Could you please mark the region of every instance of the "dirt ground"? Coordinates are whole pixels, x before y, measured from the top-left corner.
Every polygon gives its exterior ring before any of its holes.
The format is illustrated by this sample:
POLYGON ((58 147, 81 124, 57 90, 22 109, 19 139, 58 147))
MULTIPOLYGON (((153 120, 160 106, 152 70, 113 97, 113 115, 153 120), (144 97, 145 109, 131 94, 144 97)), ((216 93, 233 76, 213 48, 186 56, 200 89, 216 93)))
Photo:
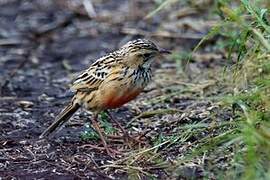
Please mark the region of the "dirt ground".
MULTIPOLYGON (((130 1, 120 0, 114 1, 94 0, 95 13, 89 15, 82 4, 63 0, 30 1, 18 0, 1 0, 0 5, 0 79, 1 85, 0 110, 0 178, 37 179, 75 179, 82 178, 105 179, 121 179, 129 177, 141 177, 145 179, 149 177, 162 179, 181 178, 187 179, 209 177, 215 179, 215 170, 225 168, 223 163, 209 162, 208 158, 218 161, 225 161, 227 157, 220 159, 213 157, 189 160, 189 164, 182 164, 173 168, 177 159, 183 156, 202 139, 207 136, 215 136, 217 131, 210 128, 216 123, 225 122, 230 119, 230 112, 220 111, 219 105, 209 98, 213 95, 221 94, 222 85, 218 84, 216 73, 225 63, 221 52, 213 53, 211 47, 206 47, 202 50, 202 54, 190 62, 187 69, 182 69, 186 59, 177 55, 189 50, 195 46, 208 31, 215 19, 209 20, 206 12, 194 9, 171 11, 180 7, 171 7, 171 10, 164 10, 148 19, 143 19, 146 15, 157 7, 154 1, 146 1, 138 0, 130 1), (97 58, 119 47, 126 42, 141 37, 151 39, 161 47, 172 50, 174 54, 164 59, 157 60, 153 65, 155 74, 153 81, 137 99, 122 107, 111 112, 132 135, 147 133, 142 139, 146 144, 134 144, 130 147, 119 138, 115 139, 109 137, 109 146, 120 152, 115 159, 107 156, 99 140, 85 140, 80 136, 89 128, 86 124, 92 116, 90 112, 79 110, 65 126, 53 136, 47 139, 37 139, 43 130, 51 124, 56 116, 70 99, 72 95, 68 90, 73 78, 93 62, 97 58), (201 122, 203 130, 199 129, 196 133, 188 134, 186 130, 189 126, 201 122), (134 154, 139 153, 145 149, 149 153, 134 160, 134 154), (170 137, 170 143, 166 142, 166 137, 170 137), (129 167, 126 162, 130 162, 129 167)), ((122 132, 118 131, 114 134, 121 136, 122 132)))

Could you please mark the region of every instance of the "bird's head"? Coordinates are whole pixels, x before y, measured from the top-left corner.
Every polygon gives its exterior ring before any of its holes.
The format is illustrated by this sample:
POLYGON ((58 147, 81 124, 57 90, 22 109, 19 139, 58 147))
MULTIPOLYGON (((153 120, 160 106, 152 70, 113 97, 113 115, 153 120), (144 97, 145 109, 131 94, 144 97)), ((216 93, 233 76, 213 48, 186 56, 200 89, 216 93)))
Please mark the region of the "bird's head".
POLYGON ((123 60, 126 65, 136 68, 140 66, 143 67, 149 67, 154 58, 163 54, 167 54, 171 52, 157 47, 154 43, 148 40, 144 39, 138 39, 136 40, 130 41, 125 44, 125 45, 121 47, 119 51, 121 51, 123 56, 124 56, 123 60))

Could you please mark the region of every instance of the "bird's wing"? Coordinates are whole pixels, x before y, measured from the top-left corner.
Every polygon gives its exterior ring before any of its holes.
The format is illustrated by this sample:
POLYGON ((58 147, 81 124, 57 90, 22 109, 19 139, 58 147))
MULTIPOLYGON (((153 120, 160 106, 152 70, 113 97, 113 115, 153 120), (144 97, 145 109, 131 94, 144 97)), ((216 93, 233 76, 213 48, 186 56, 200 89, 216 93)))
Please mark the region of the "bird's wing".
POLYGON ((113 67, 115 63, 115 58, 112 56, 110 55, 99 59, 94 63, 86 70, 81 73, 74 81, 72 87, 71 85, 71 90, 76 91, 84 91, 89 92, 98 89, 98 88, 100 85, 106 78, 110 73, 112 71, 112 67, 113 67))

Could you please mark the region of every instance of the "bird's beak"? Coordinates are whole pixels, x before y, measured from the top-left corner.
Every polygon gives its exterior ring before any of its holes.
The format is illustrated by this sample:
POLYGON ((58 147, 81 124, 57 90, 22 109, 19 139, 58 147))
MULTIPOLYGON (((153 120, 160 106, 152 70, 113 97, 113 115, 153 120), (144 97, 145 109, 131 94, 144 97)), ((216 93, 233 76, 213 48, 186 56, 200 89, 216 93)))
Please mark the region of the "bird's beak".
POLYGON ((161 48, 159 48, 159 53, 162 54, 171 54, 171 51, 161 48))

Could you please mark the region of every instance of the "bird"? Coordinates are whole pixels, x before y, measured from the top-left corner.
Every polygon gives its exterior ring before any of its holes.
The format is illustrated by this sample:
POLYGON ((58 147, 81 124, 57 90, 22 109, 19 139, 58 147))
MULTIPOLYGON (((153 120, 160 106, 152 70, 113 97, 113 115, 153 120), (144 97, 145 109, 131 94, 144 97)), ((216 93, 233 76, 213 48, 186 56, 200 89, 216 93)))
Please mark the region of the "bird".
MULTIPOLYGON (((87 69, 82 72, 73 82, 71 89, 74 93, 74 95, 68 104, 60 113, 55 120, 40 136, 40 138, 44 138, 48 136, 72 117, 72 116, 79 108, 83 108, 92 112, 93 112, 92 124, 98 133, 105 149, 110 156, 111 154, 104 137, 98 124, 98 114, 103 111, 109 112, 107 111, 110 109, 118 108, 132 100, 138 96, 152 79, 152 73, 151 64, 156 57, 162 57, 163 54, 169 54, 170 51, 157 47, 152 41, 145 39, 137 39, 128 42, 118 49, 98 59, 87 69)), ((124 130, 118 122, 109 114, 109 117, 117 123, 123 132, 124 130)))

